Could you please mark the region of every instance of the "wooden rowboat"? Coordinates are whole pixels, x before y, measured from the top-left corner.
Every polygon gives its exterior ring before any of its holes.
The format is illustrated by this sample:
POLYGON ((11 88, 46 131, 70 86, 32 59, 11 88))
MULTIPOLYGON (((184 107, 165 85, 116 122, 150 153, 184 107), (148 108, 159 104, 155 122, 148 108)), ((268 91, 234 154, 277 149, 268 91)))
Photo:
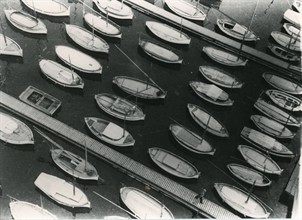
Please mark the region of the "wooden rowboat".
POLYGON ((70 16, 70 7, 64 4, 59 1, 53 0, 42 0, 44 1, 36 0, 21 0, 24 5, 25 5, 32 10, 41 14, 42 14, 50 16, 54 16, 58 17, 65 16, 70 16))
POLYGON ((271 35, 276 42, 285 48, 295 51, 300 51, 302 50, 301 43, 298 37, 294 37, 283 33, 278 31, 274 31, 270 33, 272 34, 271 35))
POLYGON ((22 11, 12 10, 4 10, 6 17, 12 25, 21 30, 29 33, 36 34, 47 34, 47 29, 44 23, 39 19, 29 14, 22 11))
POLYGON ((277 90, 268 90, 264 93, 269 96, 272 101, 277 105, 287 110, 294 111, 302 111, 302 100, 294 96, 288 94, 284 92, 277 90))
POLYGON ((214 104, 222 106, 232 106, 234 101, 230 99, 228 94, 224 91, 215 85, 213 84, 208 84, 196 81, 191 81, 189 84, 193 90, 198 96, 207 101, 214 104))
POLYGON ((28 144, 34 144, 34 139, 33 134, 31 130, 26 124, 19 120, 11 116, 4 113, 0 112, 0 139, 8 143, 13 144, 19 145, 28 144))
POLYGON ((41 172, 39 176, 37 178, 34 183, 36 187, 37 187, 48 196, 52 199, 58 203, 69 207, 76 208, 88 208, 92 207, 87 197, 82 190, 75 186, 71 183, 69 183, 62 179, 52 175, 41 172))
POLYGON ((239 40, 250 41, 256 41, 261 39, 252 31, 247 29, 248 28, 244 26, 237 23, 236 22, 229 19, 217 19, 217 25, 220 29, 223 32, 229 36, 239 40))
POLYGON ((254 106, 256 108, 264 114, 269 117, 277 121, 282 124, 293 126, 300 127, 301 123, 299 122, 297 118, 296 118, 284 111, 275 106, 264 101, 263 99, 259 98, 258 99, 255 103, 254 106))
POLYGON ((141 109, 135 104, 129 101, 128 100, 112 94, 102 93, 103 94, 99 94, 95 95, 95 99, 98 105, 102 110, 111 115, 118 118, 123 120, 134 121, 143 120, 145 119, 145 115, 141 109))
POLYGON ((122 147, 133 146, 135 143, 135 141, 131 134, 123 128, 107 120, 102 119, 93 117, 85 117, 85 122, 90 131, 97 137, 101 140, 107 143, 117 146, 122 147))
POLYGON ((194 153, 201 154, 214 155, 216 149, 211 146, 206 140, 183 126, 175 124, 170 124, 169 129, 175 139, 180 145, 194 153))
POLYGON ((129 94, 140 98, 147 99, 161 99, 165 98, 166 94, 166 92, 158 86, 153 83, 134 78, 125 76, 117 76, 113 78, 112 82, 125 92, 129 94))
POLYGON ((250 118, 259 129, 264 132, 270 135, 271 136, 278 138, 293 138, 295 134, 283 125, 274 120, 271 119, 264 116, 256 115, 252 115, 250 118))
POLYGON ((244 127, 241 132, 241 137, 245 140, 253 145, 259 149, 265 151, 270 154, 275 156, 291 158, 295 157, 295 154, 285 146, 279 142, 275 139, 265 134, 250 128, 246 127, 244 127))
POLYGON ((188 104, 187 106, 190 114, 196 123, 202 127, 202 128, 211 133, 217 136, 224 137, 229 137, 229 134, 226 128, 220 121, 216 119, 208 112, 204 109, 196 105, 192 104, 188 104))
POLYGON ((140 39, 139 40, 139 45, 145 52, 147 54, 153 58, 160 61, 171 64, 181 64, 183 60, 182 56, 179 52, 168 46, 152 40, 140 39))
POLYGON ((297 37, 301 39, 301 34, 302 36, 301 30, 302 29, 298 28, 294 25, 290 23, 284 23, 283 27, 285 30, 289 35, 294 37, 295 38, 297 37))
POLYGON ((65 25, 66 32, 71 39, 76 43, 82 47, 86 49, 94 52, 98 52, 109 53, 109 46, 107 42, 93 33, 84 28, 81 27, 76 25, 66 24, 65 25))
POLYGON ((18 43, 12 39, 2 34, 0 34, 0 55, 5 55, 18 56, 22 57, 23 56, 23 52, 22 49, 18 43))
POLYGON ((140 190, 133 187, 123 187, 120 189, 120 193, 121 199, 125 205, 129 208, 129 210, 137 216, 137 218, 142 219, 174 219, 173 215, 169 209, 162 203, 150 195, 145 192, 140 190))
POLYGON ((102 67, 101 65, 97 60, 90 56, 80 51, 70 47, 61 45, 57 45, 56 47, 55 45, 55 51, 58 57, 66 64, 77 70, 85 73, 100 74, 102 73, 102 67))
POLYGON ((102 13, 107 14, 108 14, 108 16, 118 19, 128 20, 132 20, 132 19, 134 15, 130 7, 124 4, 123 1, 121 2, 117 0, 92 0, 92 1, 102 13))
POLYGON ((286 20, 292 23, 293 24, 298 27, 302 27, 302 25, 301 14, 290 9, 287 9, 284 14, 283 17, 286 20))
POLYGON ((223 183, 215 183, 214 186, 219 195, 222 199, 225 202, 234 209, 242 214, 246 217, 257 218, 268 218, 270 214, 267 210, 262 201, 254 195, 248 192, 229 184, 223 183))
POLYGON ((43 74, 48 78, 58 84, 65 87, 75 88, 79 88, 83 89, 84 85, 84 83, 81 77, 73 71, 52 60, 51 60, 44 59, 40 60, 39 65, 43 74))
POLYGON ((244 66, 246 65, 248 60, 246 59, 244 59, 234 54, 223 50, 215 47, 208 46, 204 46, 202 50, 212 59, 217 62, 224 65, 231 66, 244 66))
POLYGON ((228 164, 227 167, 232 174, 239 179, 251 185, 260 186, 258 187, 263 187, 271 185, 272 181, 260 172, 248 167, 239 164, 231 163, 233 164, 228 164))
POLYGON ((200 66, 199 68, 199 72, 208 80, 213 83, 219 86, 227 88, 240 88, 242 87, 244 83, 230 73, 222 69, 212 66, 200 66))
POLYGON ((200 173, 196 167, 188 161, 177 155, 164 149, 158 148, 149 148, 148 151, 150 156, 154 163, 167 172, 173 175, 181 178, 190 179, 195 179, 199 178, 200 174, 200 173))
POLYGON ((297 62, 301 59, 296 53, 292 52, 285 48, 277 45, 272 44, 268 44, 268 48, 270 49, 273 54, 282 59, 293 62, 297 62))
POLYGON ((178 44, 190 44, 191 39, 188 35, 173 27, 166 24, 154 21, 146 21, 146 25, 153 34, 162 39, 168 42, 178 44))
POLYGON ((180 16, 190 20, 203 21, 205 20, 206 16, 207 16, 205 12, 201 10, 198 6, 195 6, 189 2, 182 0, 165 0, 165 4, 175 13, 180 16))
POLYGON ((246 161, 248 163, 253 167, 258 170, 265 173, 272 174, 280 175, 284 171, 279 166, 271 157, 252 147, 245 145, 240 145, 239 144, 238 149, 243 157, 246 161))
POLYGON ((91 13, 87 13, 84 15, 84 19, 87 24, 93 29, 99 33, 108 37, 122 38, 121 28, 119 25, 105 17, 101 15, 98 15, 98 16, 91 13))
POLYGON ((297 95, 301 95, 302 93, 302 85, 297 82, 294 82, 294 80, 287 78, 279 76, 269 72, 266 72, 262 75, 266 82, 270 84, 272 86, 276 88, 285 92, 297 95))

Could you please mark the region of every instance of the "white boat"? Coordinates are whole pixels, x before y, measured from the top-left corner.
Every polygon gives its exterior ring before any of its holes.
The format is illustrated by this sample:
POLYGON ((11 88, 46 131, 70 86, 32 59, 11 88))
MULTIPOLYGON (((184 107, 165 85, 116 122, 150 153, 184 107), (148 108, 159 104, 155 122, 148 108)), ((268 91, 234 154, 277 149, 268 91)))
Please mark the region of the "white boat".
POLYGON ((140 98, 147 99, 164 99, 166 95, 166 92, 157 85, 153 83, 134 78, 125 76, 115 76, 112 81, 115 84, 121 89, 125 92, 129 94, 140 98))
POLYGON ((145 115, 140 107, 139 107, 135 104, 129 101, 128 100, 112 94, 102 93, 103 94, 99 94, 95 95, 95 99, 98 105, 102 110, 111 115, 118 118, 123 120, 134 121, 143 120, 145 119, 145 115))
POLYGON ((249 192, 243 190, 232 185, 224 183, 215 183, 214 186, 219 195, 222 199, 225 202, 231 207, 246 217, 255 218, 268 218, 270 214, 261 200, 254 195, 249 192))
POLYGON ((292 4, 292 8, 297 11, 297 12, 302 13, 302 1, 300 0, 294 0, 294 2, 292 4))
POLYGON ((251 115, 250 119, 251 119, 258 128, 262 131, 270 135, 271 136, 278 138, 293 138, 295 134, 283 125, 274 120, 271 119, 264 116, 256 115, 251 115))
POLYGON ((229 88, 240 88, 245 84, 236 77, 230 73, 224 70, 217 67, 211 66, 199 66, 199 71, 206 79, 215 84, 222 87, 229 88))
POLYGON ((58 57, 66 64, 77 70, 85 73, 100 74, 102 73, 102 67, 100 63, 94 58, 76 49, 66 46, 62 45, 58 45, 56 46, 55 47, 55 51, 58 57))
POLYGON ((251 185, 262 187, 265 187, 271 185, 272 181, 270 179, 260 172, 248 167, 239 164, 231 163, 233 164, 228 164, 227 167, 232 174, 239 179, 251 185))
POLYGON ((31 130, 26 124, 19 120, 13 117, 2 112, 0 112, 0 139, 8 143, 13 144, 19 145, 28 144, 34 144, 34 139, 33 134, 31 130))
POLYGON ((204 46, 202 50, 212 59, 217 62, 224 65, 231 66, 244 66, 246 65, 248 60, 240 57, 237 55, 215 47, 209 46, 204 46))
POLYGON ((293 126, 300 127, 301 123, 299 122, 297 118, 296 118, 284 111, 273 105, 266 102, 262 99, 258 98, 259 99, 255 102, 254 107, 256 108, 264 114, 269 117, 277 121, 282 124, 293 126))
POLYGON ((136 143, 133 137, 128 131, 112 122, 103 119, 92 117, 85 117, 85 122, 90 131, 97 137, 101 140, 107 143, 117 146, 122 147, 132 146, 136 143))
POLYGON ((90 202, 84 192, 77 187, 75 185, 55 176, 41 172, 39 176, 37 178, 34 183, 36 187, 37 187, 48 196, 52 199, 58 203, 69 207, 76 208, 90 208, 91 206, 90 202))
POLYGON ((291 158, 295 157, 295 154, 285 146, 276 140, 276 139, 269 136, 265 134, 250 128, 246 127, 244 127, 241 132, 241 137, 245 140, 253 145, 259 149, 265 151, 270 154, 275 156, 291 158))
POLYGON ((192 104, 188 104, 187 107, 189 111, 190 114, 196 123, 202 127, 202 128, 211 133, 217 136, 224 137, 229 137, 229 134, 226 128, 220 121, 216 119, 208 112, 204 109, 196 105, 192 104))
POLYGON ((18 56, 22 57, 23 56, 23 52, 22 49, 18 43, 12 39, 2 34, 0 34, 0 55, 5 55, 18 56))
POLYGON ((22 11, 12 10, 4 10, 6 17, 12 25, 21 30, 29 33, 38 34, 47 34, 47 29, 44 23, 39 19, 29 14, 22 11))
POLYGON ((285 92, 290 93, 296 95, 301 95, 302 93, 302 85, 289 78, 282 77, 269 72, 266 72, 262 75, 266 82, 270 84, 272 86, 276 88, 285 92))
POLYGON ((229 95, 224 91, 215 85, 213 84, 208 84, 196 81, 190 81, 189 84, 193 90, 198 96, 207 101, 214 104, 222 106, 232 106, 234 102, 234 101, 230 99, 229 95))
POLYGON ((82 47, 88 50, 95 52, 109 53, 109 46, 107 42, 93 33, 84 28, 81 27, 77 25, 65 24, 65 26, 66 32, 71 39, 76 43, 82 47))
POLYGON ((271 31, 271 35, 276 42, 285 48, 290 49, 288 50, 298 51, 298 52, 302 50, 301 42, 300 41, 298 37, 291 36, 281 32, 277 31, 273 31, 272 33, 271 31))
POLYGON ((129 208, 129 210, 133 213, 140 219, 174 219, 173 215, 169 209, 162 203, 150 195, 140 190, 133 187, 123 187, 120 189, 120 193, 121 199, 125 205, 129 208))
POLYGON ((92 1, 102 13, 107 14, 108 14, 108 16, 118 19, 128 20, 132 20, 134 15, 132 9, 128 6, 123 3, 123 0, 121 2, 117 0, 92 0, 92 1))
POLYGON ((177 29, 164 23, 162 23, 154 21, 146 21, 146 25, 153 34, 162 39, 168 42, 178 44, 190 44, 191 39, 188 35, 177 29))
POLYGON ((285 30, 289 35, 294 37, 295 38, 297 37, 301 39, 302 33, 301 34, 301 29, 290 23, 284 23, 283 27, 284 27, 285 30))
POLYGON ((174 64, 181 64, 183 60, 183 58, 180 52, 168 46, 152 40, 143 39, 139 39, 139 45, 145 52, 147 54, 151 57, 157 60, 161 61, 165 63, 174 64))
POLYGON ((73 71, 54 61, 46 59, 42 59, 39 63, 40 68, 43 74, 48 78, 58 84, 65 87, 76 88, 78 88, 83 89, 84 85, 84 83, 82 79, 78 74, 73 71))
POLYGON ((286 20, 290 22, 296 26, 301 28, 302 27, 302 23, 301 14, 290 9, 287 9, 284 14, 283 17, 286 20))
POLYGON ((216 149, 209 144, 206 140, 195 133, 184 127, 180 125, 174 124, 169 125, 169 129, 175 139, 180 145, 194 153, 201 154, 214 155, 216 149))
POLYGON ((110 37, 121 38, 122 36, 121 27, 117 24, 109 19, 101 15, 98 15, 98 16, 91 13, 87 13, 84 15, 84 19, 87 24, 95 31, 105 36, 110 37))
POLYGON ((70 16, 70 7, 64 4, 59 1, 53 0, 42 0, 44 1, 38 0, 21 0, 24 5, 25 5, 32 10, 41 14, 42 14, 50 16, 60 16, 58 17, 65 16, 70 16))
POLYGON ((153 148, 149 148, 148 151, 149 154, 154 163, 167 172, 175 176, 186 179, 198 179, 200 175, 200 173, 196 167, 192 164, 186 160, 179 156, 171 152, 161 148, 157 148, 155 147, 153 148))
POLYGON ((220 29, 223 32, 229 36, 239 40, 250 41, 257 41, 261 39, 252 31, 247 29, 248 28, 244 26, 233 21, 229 19, 217 19, 217 25, 220 29))
POLYGON ((14 200, 9 203, 9 205, 11 214, 14 220, 15 219, 21 219, 42 220, 46 219, 51 220, 58 219, 55 215, 51 213, 47 210, 39 206, 32 203, 26 202, 24 201, 14 200))
POLYGON ((238 149, 243 157, 246 161, 248 163, 253 167, 258 170, 265 173, 272 174, 280 175, 284 171, 279 166, 271 157, 264 153, 252 147, 245 145, 240 145, 239 144, 238 149))
POLYGON ((268 90, 264 93, 269 96, 272 101, 277 105, 287 110, 296 112, 297 111, 302 111, 302 101, 301 99, 294 96, 288 94, 279 90, 268 90))
POLYGON ((282 59, 293 62, 297 62, 301 60, 301 56, 300 58, 296 53, 289 50, 283 47, 276 45, 272 44, 268 44, 268 48, 270 49, 273 54, 282 59))
POLYGON ((206 14, 206 13, 199 8, 198 5, 194 5, 189 2, 182 0, 165 0, 165 4, 175 13, 180 16, 190 20, 200 21, 204 21, 207 15, 206 14))

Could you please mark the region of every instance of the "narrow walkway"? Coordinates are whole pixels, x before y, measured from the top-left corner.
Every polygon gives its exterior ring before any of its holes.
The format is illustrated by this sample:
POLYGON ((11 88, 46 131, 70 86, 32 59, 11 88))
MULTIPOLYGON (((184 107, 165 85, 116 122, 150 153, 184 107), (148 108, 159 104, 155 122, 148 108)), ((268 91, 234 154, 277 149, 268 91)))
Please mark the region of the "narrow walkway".
POLYGON ((167 196, 193 210, 200 213, 209 218, 228 219, 235 219, 240 218, 231 212, 212 202, 207 199, 203 199, 203 204, 194 198, 197 194, 197 193, 158 173, 147 167, 99 142, 63 123, 54 118, 49 116, 42 112, 1 91, 0 92, 0 106, 28 120, 37 125, 42 127, 52 133, 59 136, 75 145, 84 149, 86 145, 88 151, 98 157, 113 165, 115 167, 126 173, 130 176, 146 184, 148 184, 153 188, 160 191, 167 196))

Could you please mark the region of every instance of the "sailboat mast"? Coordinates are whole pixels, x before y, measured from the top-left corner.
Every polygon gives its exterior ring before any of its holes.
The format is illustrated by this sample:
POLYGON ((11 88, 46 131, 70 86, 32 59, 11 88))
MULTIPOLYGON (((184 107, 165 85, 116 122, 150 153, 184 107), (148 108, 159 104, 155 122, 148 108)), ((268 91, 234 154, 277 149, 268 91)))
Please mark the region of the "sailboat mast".
POLYGON ((6 46, 8 45, 7 42, 6 36, 4 30, 2 22, 1 21, 1 26, 3 34, 4 39, 6 46))

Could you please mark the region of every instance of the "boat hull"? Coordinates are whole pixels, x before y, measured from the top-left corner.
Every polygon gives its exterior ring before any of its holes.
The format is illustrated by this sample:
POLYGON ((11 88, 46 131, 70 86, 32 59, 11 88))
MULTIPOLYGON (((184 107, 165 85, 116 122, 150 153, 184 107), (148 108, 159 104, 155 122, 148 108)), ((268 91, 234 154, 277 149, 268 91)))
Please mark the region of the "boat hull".
POLYGON ((118 19, 127 20, 132 20, 134 15, 130 7, 129 7, 122 2, 115 0, 93 0, 93 2, 102 13, 107 14, 108 14, 108 16, 118 19))
POLYGON ((271 35, 276 42, 285 48, 290 49, 288 50, 298 51, 298 52, 302 50, 301 43, 298 37, 294 38, 293 37, 278 31, 273 31, 271 34, 271 35))
POLYGON ((302 100, 294 96, 288 94, 284 92, 277 90, 268 90, 264 93, 269 96, 272 101, 277 105, 284 109, 295 112, 298 111, 302 111, 302 100))
POLYGON ((23 57, 23 51, 19 44, 17 42, 10 38, 2 34, 0 34, 0 55, 4 55, 17 56, 23 57))
POLYGON ((282 59, 293 62, 298 62, 300 59, 296 54, 282 47, 276 45, 270 44, 268 46, 269 50, 270 49, 273 54, 282 59))
POLYGON ((21 0, 24 4, 25 5, 32 10, 38 12, 38 13, 50 16, 61 17, 70 16, 70 7, 58 1, 54 0, 45 0, 41 1, 37 0, 21 0))

